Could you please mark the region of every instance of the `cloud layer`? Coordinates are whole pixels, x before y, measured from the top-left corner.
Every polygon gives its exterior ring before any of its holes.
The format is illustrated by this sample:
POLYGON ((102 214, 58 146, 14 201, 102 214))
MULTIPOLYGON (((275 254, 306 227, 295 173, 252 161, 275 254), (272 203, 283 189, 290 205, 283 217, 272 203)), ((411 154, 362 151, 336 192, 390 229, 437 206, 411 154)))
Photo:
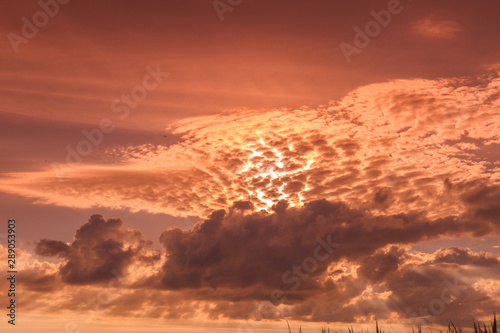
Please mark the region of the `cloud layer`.
POLYGON ((292 110, 252 111, 247 110, 207 117, 186 119, 169 126, 168 131, 181 137, 178 143, 168 146, 134 146, 108 151, 107 157, 115 163, 103 165, 80 164, 59 180, 52 170, 4 175, 0 190, 37 199, 39 203, 86 208, 99 206, 204 218, 191 229, 169 228, 158 236, 164 251, 155 251, 140 231, 125 228, 121 220, 94 215, 78 229, 72 243, 45 239, 38 241, 35 254, 51 258, 46 261, 33 260, 22 270, 30 297, 35 297, 34 309, 88 311, 98 308, 105 315, 140 315, 171 319, 252 319, 265 301, 274 303, 264 317, 271 319, 285 318, 318 322, 363 322, 374 318, 416 323, 444 323, 451 317, 464 319, 457 324, 469 324, 471 315, 481 316, 498 307, 499 258, 491 253, 473 251, 461 245, 430 252, 416 252, 411 246, 430 240, 449 238, 499 236, 500 199, 498 153, 500 131, 497 125, 499 80, 493 73, 490 77, 431 80, 402 80, 363 86, 330 105, 292 110), (58 295, 58 301, 46 302, 47 291, 58 295), (105 302, 95 294, 107 294, 105 302), (84 300, 101 299, 97 304, 84 300))
POLYGON ((476 79, 464 78, 433 80, 401 80, 369 85, 355 90, 339 101, 312 109, 307 107, 299 110, 249 111, 183 120, 168 127, 168 131, 181 136, 180 143, 168 146, 135 146, 109 151, 107 157, 118 162, 107 166, 82 164, 74 167, 60 180, 50 171, 6 175, 0 188, 5 191, 36 198, 41 202, 73 207, 87 208, 99 206, 184 216, 193 215, 206 217, 212 210, 227 208, 237 201, 249 201, 258 209, 268 209, 283 198, 293 206, 320 199, 341 200, 353 206, 389 213, 426 210, 432 217, 446 216, 463 212, 464 208, 446 194, 445 181, 453 183, 481 179, 493 182, 499 181, 498 150, 500 131, 496 122, 499 115, 498 88, 500 80, 492 75, 476 79))
POLYGON ((87 223, 77 230, 71 245, 58 241, 43 239, 36 244, 35 253, 39 255, 52 257, 65 258, 65 264, 61 266, 59 273, 63 281, 72 284, 90 284, 109 281, 124 274, 129 266, 141 260, 144 269, 148 263, 160 260, 159 254, 151 254, 149 249, 153 243, 146 239, 140 231, 123 228, 123 222, 118 219, 105 220, 99 215, 93 215, 87 223))
MULTIPOLYGON (((458 323, 467 325, 471 316, 482 317, 498 306, 499 288, 493 287, 500 274, 500 258, 492 254, 458 247, 442 248, 433 253, 418 252, 411 249, 411 245, 427 240, 449 237, 500 235, 500 227, 497 222, 500 198, 500 188, 473 183, 453 186, 448 191, 461 199, 466 209, 462 215, 430 219, 425 212, 393 215, 373 215, 367 210, 353 208, 344 203, 323 200, 310 202, 300 207, 290 207, 284 200, 272 207, 271 212, 253 212, 249 202, 239 202, 229 209, 214 211, 208 219, 198 223, 191 229, 169 228, 161 234, 160 241, 164 248, 164 255, 151 251, 149 242, 137 231, 124 228, 120 220, 112 219, 106 221, 100 216, 95 215, 77 231, 72 244, 42 239, 37 245, 36 253, 51 257, 64 257, 64 262, 58 265, 58 272, 43 276, 26 269, 27 285, 60 276, 63 287, 71 285, 91 286, 101 282, 111 282, 105 290, 116 288, 117 280, 120 286, 109 302, 100 305, 107 314, 139 313, 143 306, 150 307, 147 316, 181 319, 201 314, 207 318, 247 319, 257 312, 261 304, 273 304, 265 314, 268 319, 290 318, 305 321, 332 322, 362 322, 376 317, 383 320, 395 320, 411 324, 445 324, 451 316, 461 318, 458 323), (478 202, 469 201, 472 194, 478 202), (135 304, 125 309, 123 304, 135 304)), ((81 305, 65 296, 63 302, 74 310, 81 305)), ((52 289, 37 288, 40 294, 52 289)))

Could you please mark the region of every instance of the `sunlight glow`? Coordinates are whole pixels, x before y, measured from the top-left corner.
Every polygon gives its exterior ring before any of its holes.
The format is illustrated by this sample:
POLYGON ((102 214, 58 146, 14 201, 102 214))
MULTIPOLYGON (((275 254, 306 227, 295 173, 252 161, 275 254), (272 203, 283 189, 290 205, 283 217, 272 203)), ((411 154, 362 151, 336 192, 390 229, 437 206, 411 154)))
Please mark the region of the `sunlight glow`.
MULTIPOLYGON (((272 148, 264 142, 264 138, 261 137, 253 143, 248 143, 243 147, 251 152, 246 159, 246 162, 242 168, 237 174, 241 176, 244 181, 249 184, 258 184, 248 187, 248 197, 244 198, 240 197, 240 200, 249 200, 254 201, 257 199, 262 204, 256 204, 257 208, 269 211, 272 206, 281 200, 287 200, 291 207, 302 206, 305 200, 303 194, 309 190, 309 186, 305 183, 305 188, 297 194, 287 193, 286 190, 288 183, 285 179, 292 175, 302 173, 306 170, 310 169, 317 156, 317 152, 313 152, 307 156, 307 160, 303 161, 303 167, 292 170, 285 170, 286 166, 283 157, 283 153, 276 148, 272 148), (280 194, 274 198, 270 198, 264 194, 272 192, 280 194), (256 157, 263 157, 257 162, 251 160, 256 157), (268 154, 270 150, 274 154, 268 154)), ((292 150, 293 146, 288 144, 288 149, 292 150)))

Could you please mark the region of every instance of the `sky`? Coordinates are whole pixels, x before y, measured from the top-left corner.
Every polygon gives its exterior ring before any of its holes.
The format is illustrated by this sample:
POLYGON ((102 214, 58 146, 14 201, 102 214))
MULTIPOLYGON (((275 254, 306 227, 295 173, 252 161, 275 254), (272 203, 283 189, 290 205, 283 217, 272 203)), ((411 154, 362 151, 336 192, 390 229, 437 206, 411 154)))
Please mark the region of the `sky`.
POLYGON ((5 223, 0 232, 0 270, 8 278, 7 220, 16 219, 16 325, 8 324, 9 280, 1 278, 2 332, 288 332, 287 321, 293 330, 320 331, 321 327, 374 329, 375 319, 387 330, 408 332, 415 326, 438 330, 450 321, 469 328, 474 320, 488 321, 500 307, 500 157, 499 96, 500 82, 499 3, 443 0, 305 1, 294 0, 88 1, 68 0, 0 1, 0 99, 0 210, 5 223))

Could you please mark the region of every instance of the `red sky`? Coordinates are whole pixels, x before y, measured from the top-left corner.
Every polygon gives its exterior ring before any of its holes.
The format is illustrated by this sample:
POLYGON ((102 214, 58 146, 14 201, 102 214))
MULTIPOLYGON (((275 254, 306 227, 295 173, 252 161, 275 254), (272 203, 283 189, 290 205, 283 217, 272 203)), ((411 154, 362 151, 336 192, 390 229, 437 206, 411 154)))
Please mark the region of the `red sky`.
MULTIPOLYGON (((498 2, 400 0, 347 2, 341 1, 70 1, 65 4, 46 1, 3 2, 0 18, 0 58, 3 69, 0 73, 0 203, 3 219, 17 218, 20 267, 18 326, 14 329, 3 320, 1 328, 21 332, 71 332, 74 327, 84 332, 227 331, 260 327, 265 333, 286 331, 285 320, 318 331, 319 327, 372 324, 376 318, 388 328, 410 330, 411 324, 446 325, 448 319, 468 327, 474 318, 487 319, 498 309, 500 261, 499 77, 498 2), (317 260, 318 237, 340 245, 322 261, 317 260), (31 37, 24 25, 48 18, 31 37), (309 261, 311 272, 299 274, 291 268, 309 261), (285 301, 272 303, 273 290, 283 290, 285 301), (53 15, 39 14, 46 2, 53 15), (451 294, 449 283, 460 286, 451 294), (354 52, 345 55, 345 44, 354 52)), ((0 231, 3 272, 6 265, 5 231, 0 231)))

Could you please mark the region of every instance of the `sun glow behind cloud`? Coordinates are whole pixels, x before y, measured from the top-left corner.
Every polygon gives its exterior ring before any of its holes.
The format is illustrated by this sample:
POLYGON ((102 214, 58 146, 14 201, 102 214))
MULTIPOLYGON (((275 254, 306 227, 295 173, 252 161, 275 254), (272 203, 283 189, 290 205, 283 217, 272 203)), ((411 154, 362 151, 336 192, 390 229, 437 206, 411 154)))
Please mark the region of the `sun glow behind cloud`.
MULTIPOLYGON (((238 199, 241 201, 251 200, 256 197, 261 201, 256 203, 256 208, 270 212, 272 207, 277 201, 284 200, 288 202, 290 206, 294 207, 298 205, 303 205, 303 200, 302 193, 308 190, 308 185, 306 182, 303 191, 297 192, 297 195, 292 197, 289 193, 285 193, 284 190, 288 185, 288 181, 279 181, 283 179, 288 179, 309 169, 314 161, 315 152, 310 154, 306 164, 294 170, 286 169, 283 160, 283 152, 278 151, 278 149, 267 145, 261 136, 255 144, 251 143, 246 145, 245 148, 250 148, 252 152, 242 169, 236 172, 248 183, 257 180, 269 180, 264 188, 265 192, 261 189, 249 190, 247 196, 242 195, 238 199), (267 151, 266 158, 263 158, 263 152, 255 150, 260 148, 267 151), (266 196, 266 192, 276 193, 275 197, 266 196), (280 182, 275 185, 274 182, 280 182), (257 174, 250 175, 255 172, 257 174)), ((293 152, 293 145, 288 145, 288 151, 293 152)))
MULTIPOLYGON (((411 244, 448 236, 463 237, 472 233, 497 233, 497 228, 486 215, 485 220, 468 218, 496 206, 500 168, 495 154, 500 143, 498 87, 500 80, 492 77, 486 85, 469 79, 416 80, 394 81, 361 87, 339 101, 313 108, 306 107, 296 110, 246 111, 183 120, 169 126, 168 130, 182 139, 172 146, 152 145, 131 146, 108 151, 106 155, 115 164, 78 166, 60 181, 49 171, 8 175, 0 189, 62 206, 124 208, 176 215, 197 215, 207 219, 186 230, 170 227, 159 236, 165 253, 154 251, 141 232, 128 229, 116 221, 94 216, 85 226, 92 233, 78 231, 78 241, 71 244, 44 240, 38 243, 38 254, 65 255, 65 263, 46 267, 34 277, 47 275, 46 289, 62 284, 81 284, 69 298, 98 293, 99 287, 88 287, 98 283, 100 264, 115 265, 125 276, 122 289, 113 295, 104 315, 143 315, 147 317, 209 322, 241 319, 254 311, 256 300, 267 299, 272 289, 290 287, 282 282, 282 273, 301 260, 305 253, 312 253, 318 235, 330 234, 340 238, 342 245, 314 277, 304 282, 307 286, 289 295, 292 301, 275 307, 271 319, 286 318, 318 322, 332 320, 364 322, 371 319, 359 314, 361 310, 396 321, 420 306, 425 307, 442 285, 424 287, 414 281, 410 289, 417 291, 409 296, 407 283, 425 275, 439 282, 464 274, 481 278, 485 268, 494 275, 498 265, 496 256, 453 247, 428 254, 413 250, 411 244), (83 275, 79 268, 102 247, 112 245, 120 256, 101 257, 103 264, 87 263, 89 274, 83 275), (277 204, 281 199, 288 202, 288 208, 277 204), (278 270, 275 262, 286 263, 278 270), (137 306, 127 306, 132 298, 137 306), (233 295, 248 295, 244 300, 233 295)), ((467 296, 481 298, 485 308, 491 307, 498 291, 489 299, 483 287, 478 283, 468 286, 467 296)), ((54 290, 51 295, 60 295, 64 304, 74 309, 79 305, 62 297, 66 290, 54 290)), ((40 307, 62 307, 60 303, 48 305, 34 303, 40 307)), ((493 281, 483 279, 484 286, 493 281)))
POLYGON ((108 157, 116 160, 116 164, 76 166, 64 179, 58 180, 50 170, 23 174, 12 174, 4 180, 0 189, 28 197, 38 198, 39 202, 75 207, 96 207, 123 208, 175 215, 205 215, 216 209, 227 208, 237 201, 250 201, 257 210, 268 210, 280 200, 287 200, 293 207, 317 199, 341 200, 351 205, 388 213, 424 210, 432 217, 461 213, 462 208, 447 192, 447 184, 484 179, 496 182, 500 179, 499 165, 492 153, 500 143, 500 131, 496 122, 499 116, 498 91, 500 79, 491 76, 486 85, 472 79, 401 80, 369 85, 355 90, 339 101, 314 108, 305 107, 295 110, 253 111, 246 110, 220 115, 186 119, 170 125, 167 130, 181 137, 180 142, 171 146, 149 145, 126 147, 108 151, 108 157))

